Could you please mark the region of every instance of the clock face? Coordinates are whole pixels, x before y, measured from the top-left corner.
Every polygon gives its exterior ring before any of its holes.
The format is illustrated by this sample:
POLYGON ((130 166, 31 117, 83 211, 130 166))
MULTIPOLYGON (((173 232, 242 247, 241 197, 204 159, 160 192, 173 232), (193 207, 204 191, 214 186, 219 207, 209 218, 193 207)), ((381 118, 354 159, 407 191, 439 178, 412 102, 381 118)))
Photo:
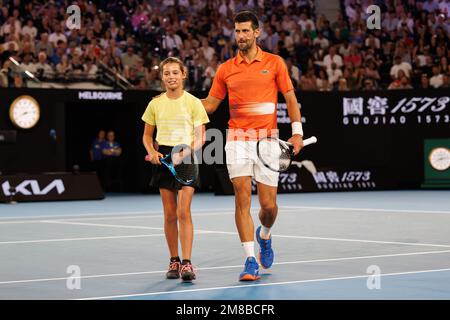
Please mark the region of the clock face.
POLYGON ((22 96, 15 99, 10 108, 10 118, 14 125, 22 129, 29 129, 35 126, 39 120, 40 116, 40 110, 39 105, 36 100, 29 96, 22 96))
POLYGON ((435 148, 430 152, 429 156, 429 160, 431 165, 434 169, 441 171, 446 171, 450 166, 450 150, 446 148, 442 147, 437 147, 439 148, 435 148))

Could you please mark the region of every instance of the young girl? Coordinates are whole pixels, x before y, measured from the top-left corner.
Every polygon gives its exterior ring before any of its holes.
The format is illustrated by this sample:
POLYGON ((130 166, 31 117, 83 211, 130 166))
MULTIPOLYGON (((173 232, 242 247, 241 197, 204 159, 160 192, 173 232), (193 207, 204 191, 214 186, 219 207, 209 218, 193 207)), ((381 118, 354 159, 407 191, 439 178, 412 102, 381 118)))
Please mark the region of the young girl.
POLYGON ((188 144, 194 152, 202 147, 204 141, 205 131, 204 124, 210 121, 200 100, 187 92, 183 88, 183 82, 188 76, 183 62, 177 58, 169 57, 159 64, 163 84, 166 91, 152 100, 149 104, 141 119, 145 122, 145 128, 143 136, 143 143, 148 153, 150 162, 154 165, 152 177, 150 185, 159 188, 164 210, 164 229, 170 254, 170 260, 169 269, 165 276, 169 279, 176 279, 181 277, 184 281, 191 281, 195 279, 195 274, 191 262, 191 252, 193 240, 193 228, 190 208, 195 186, 199 183, 189 186, 185 186, 178 183, 167 168, 158 160, 165 155, 170 153, 173 147, 180 144, 188 144), (183 261, 180 260, 178 250, 178 233, 180 239, 183 261), (152 134, 157 127, 157 134, 156 138, 158 146, 156 151, 152 134), (177 221, 180 225, 178 230, 177 221))

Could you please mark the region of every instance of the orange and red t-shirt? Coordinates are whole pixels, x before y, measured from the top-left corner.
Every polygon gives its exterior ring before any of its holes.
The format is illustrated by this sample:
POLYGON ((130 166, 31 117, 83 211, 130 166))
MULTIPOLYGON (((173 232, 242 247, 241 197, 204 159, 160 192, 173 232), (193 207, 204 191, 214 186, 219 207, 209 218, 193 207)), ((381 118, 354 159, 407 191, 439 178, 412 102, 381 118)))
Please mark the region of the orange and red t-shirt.
POLYGON ((244 60, 240 54, 239 54, 220 65, 215 76, 212 87, 209 94, 218 99, 223 100, 228 90, 229 101, 230 119, 228 123, 230 129, 254 130, 258 132, 262 130, 266 131, 277 129, 277 107, 278 90, 284 94, 294 88, 286 66, 283 60, 280 56, 263 51, 258 47, 256 58, 250 63, 244 60))

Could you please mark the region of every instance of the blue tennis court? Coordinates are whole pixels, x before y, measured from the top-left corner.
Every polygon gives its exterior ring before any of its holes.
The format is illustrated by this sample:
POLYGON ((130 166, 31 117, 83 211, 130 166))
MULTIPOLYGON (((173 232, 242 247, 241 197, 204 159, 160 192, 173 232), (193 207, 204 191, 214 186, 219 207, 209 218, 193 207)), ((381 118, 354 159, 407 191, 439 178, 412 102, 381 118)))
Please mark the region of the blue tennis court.
MULTIPOLYGON (((263 270, 261 279, 251 283, 238 282, 238 277, 243 267, 244 257, 234 222, 234 197, 200 193, 194 197, 192 212, 195 231, 192 260, 197 272, 197 279, 191 284, 165 278, 168 256, 163 227, 162 205, 158 195, 110 194, 103 201, 89 201, 0 204, 0 299, 125 299, 179 300, 193 299, 204 300, 355 299, 450 299, 450 191, 374 191, 366 192, 282 194, 278 196, 279 214, 273 230, 275 261, 271 269, 263 270)), ((252 200, 252 215, 256 225, 259 204, 255 196, 252 200)))

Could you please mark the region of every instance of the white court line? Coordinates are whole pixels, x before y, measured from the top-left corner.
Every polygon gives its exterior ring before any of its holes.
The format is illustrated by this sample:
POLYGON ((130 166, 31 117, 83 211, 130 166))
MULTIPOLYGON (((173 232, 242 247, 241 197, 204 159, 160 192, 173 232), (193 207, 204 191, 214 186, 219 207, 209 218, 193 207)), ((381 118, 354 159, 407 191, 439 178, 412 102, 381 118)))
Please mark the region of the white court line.
POLYGON ((369 208, 355 208, 333 207, 326 207, 306 206, 282 206, 279 208, 286 209, 294 209, 317 210, 324 210, 347 211, 351 211, 374 212, 382 212, 405 213, 421 213, 442 214, 450 214, 450 211, 429 210, 399 209, 391 209, 369 208))
POLYGON ((160 227, 151 227, 137 226, 119 225, 105 224, 91 223, 75 222, 71 222, 55 220, 41 220, 38 222, 43 223, 55 224, 74 225, 87 226, 102 227, 117 228, 134 229, 155 230, 164 230, 164 228, 160 227))
MULTIPOLYGON (((0 225, 4 224, 27 223, 36 223, 38 219, 47 218, 62 218, 61 220, 67 221, 76 220, 91 220, 106 219, 117 220, 141 218, 143 217, 150 218, 160 218, 165 216, 161 214, 163 210, 158 210, 154 211, 115 212, 103 213, 83 213, 71 215, 46 215, 42 216, 20 217, 14 216, 4 217, 0 217, 0 221, 0 225), (135 213, 135 216, 121 216, 124 215, 130 215, 135 213), (16 219, 13 221, 1 221, 2 220, 11 220, 16 219)), ((450 214, 450 211, 417 210, 387 209, 365 208, 353 208, 331 207, 298 206, 279 206, 279 209, 284 210, 304 210, 351 211, 370 212, 415 213, 440 214, 450 214)), ((214 209, 192 209, 193 212, 205 212, 205 214, 192 214, 193 217, 212 216, 229 215, 234 213, 234 208, 216 208, 214 209)), ((251 208, 251 212, 254 214, 258 212, 260 208, 251 208)), ((296 212, 289 212, 290 214, 296 212)))
MULTIPOLYGON (((91 223, 75 222, 71 222, 60 220, 42 220, 38 222, 44 223, 57 224, 77 225, 86 226, 100 227, 115 228, 137 229, 154 230, 164 230, 164 228, 160 227, 151 227, 139 226, 121 225, 107 224, 91 223)), ((215 231, 207 230, 195 229, 196 232, 202 232, 200 233, 210 234, 214 233, 219 234, 226 234, 235 235, 238 233, 237 232, 215 231)))
MULTIPOLYGON (((12 216, 0 217, 0 221, 2 220, 15 219, 20 220, 27 219, 31 222, 35 220, 32 219, 55 218, 72 218, 76 219, 77 217, 84 218, 82 217, 100 216, 104 217, 110 216, 114 217, 115 216, 137 214, 147 215, 148 214, 162 214, 164 210, 160 210, 138 211, 126 211, 110 212, 88 213, 84 213, 61 215, 52 215, 30 216, 12 216)), ((208 213, 211 212, 234 212, 234 208, 222 208, 202 209, 198 209, 192 208, 191 211, 208 213)), ((255 211, 256 209, 251 208, 255 211)))
POLYGON ((0 242, 0 245, 17 244, 23 244, 44 243, 55 242, 76 241, 80 241, 101 240, 116 239, 135 238, 150 237, 161 236, 165 236, 165 234, 150 234, 146 235, 139 235, 117 236, 95 237, 75 238, 71 238, 51 239, 31 240, 9 241, 0 242))
MULTIPOLYGON (((81 218, 59 219, 52 219, 52 221, 73 221, 106 220, 117 220, 140 219, 144 219, 160 218, 158 219, 165 218, 163 214, 154 215, 156 214, 149 215, 147 214, 141 214, 143 215, 129 216, 119 216, 121 217, 113 216, 99 216, 87 218, 81 218)), ((224 211, 219 213, 208 213, 192 214, 192 218, 199 217, 207 217, 218 216, 231 215, 235 212, 228 212, 224 211)), ((5 224, 11 224, 40 223, 41 221, 39 218, 34 220, 9 221, 0 221, 0 225, 5 224)))
MULTIPOLYGON (((113 215, 114 216, 102 215, 93 215, 96 217, 82 218, 83 217, 77 218, 71 218, 67 219, 63 218, 54 220, 55 221, 74 221, 97 220, 122 220, 131 219, 154 218, 164 218, 163 214, 156 215, 154 214, 149 215, 147 212, 147 214, 123 216, 113 215)), ((216 216, 229 215, 234 214, 234 210, 229 210, 227 211, 220 211, 216 213, 210 213, 192 214, 192 217, 199 217, 216 216)), ((0 225, 5 224, 19 224, 32 223, 36 223, 40 222, 40 219, 35 219, 31 220, 9 221, 0 221, 0 225)), ((251 213, 255 214, 259 211, 255 210, 252 210, 251 213)), ((46 216, 44 217, 52 218, 52 216, 46 216)), ((162 213, 160 211, 154 213, 162 213)))
MULTIPOLYGON (((110 217, 101 217, 83 218, 77 219, 79 218, 63 219, 58 219, 58 221, 74 221, 83 220, 81 221, 90 220, 121 220, 132 219, 153 218, 164 218, 164 217, 163 213, 159 215, 148 215, 132 216, 110 217)), ((216 216, 229 215, 234 214, 234 211, 222 211, 224 212, 210 213, 191 214, 192 217, 199 217, 216 216)))
MULTIPOLYGON (((76 238, 70 238, 50 239, 28 240, 6 241, 0 242, 0 245, 17 244, 28 244, 41 243, 56 242, 75 241, 79 241, 102 240, 119 239, 134 238, 154 237, 159 236, 166 236, 162 233, 160 234, 135 235, 117 236, 92 237, 76 238)), ((206 231, 201 231, 195 230, 195 234, 209 234, 212 232, 206 231)))
MULTIPOLYGON (((0 217, 0 225, 9 221, 1 222, 1 220, 17 220, 8 222, 12 223, 17 222, 19 224, 20 220, 29 219, 22 223, 35 222, 33 219, 54 218, 70 218, 78 220, 87 217, 113 217, 123 215, 141 214, 144 216, 150 214, 160 214, 164 211, 160 210, 146 211, 134 211, 112 212, 84 213, 61 215, 51 215, 29 216, 24 216, 20 217, 16 216, 12 216, 0 217)), ((391 209, 369 208, 324 207, 310 206, 279 206, 279 209, 290 210, 325 210, 348 211, 375 212, 411 213, 447 214, 450 214, 450 211, 423 210, 405 209, 391 209)), ((223 208, 201 209, 192 208, 192 211, 199 212, 216 212, 229 214, 234 212, 234 208, 223 208)), ((256 207, 257 208, 251 208, 252 211, 257 211, 260 209, 256 207)), ((120 217, 121 219, 127 217, 120 217)))
POLYGON ((435 247, 450 248, 450 245, 437 244, 421 243, 400 242, 392 241, 371 240, 357 239, 336 238, 324 237, 299 236, 281 235, 275 235, 274 233, 273 237, 290 238, 304 239, 315 240, 336 241, 349 242, 375 243, 380 244, 393 244, 397 245, 418 246, 426 246, 435 247))
MULTIPOLYGON (((301 236, 289 235, 279 235, 273 234, 272 237, 283 238, 305 239, 312 240, 337 241, 348 242, 374 243, 381 244, 403 245, 410 246, 426 246, 433 247, 450 248, 450 245, 439 244, 419 243, 388 241, 377 240, 355 239, 340 238, 322 237, 301 236)), ((163 230, 163 228, 147 227, 139 226, 119 225, 101 224, 91 223, 73 222, 69 222, 54 220, 43 220, 40 222, 47 223, 63 224, 76 225, 91 226, 106 227, 117 228, 140 229, 159 230, 163 230)), ((237 232, 233 232, 210 230, 205 230, 197 229, 197 231, 205 233, 216 234, 220 234, 237 235, 237 232)))
MULTIPOLYGON (((132 297, 149 296, 169 294, 188 293, 192 292, 211 291, 229 289, 240 289, 250 287, 270 286, 281 285, 296 284, 303 283, 320 282, 340 280, 345 280, 363 278, 367 278, 371 275, 364 274, 366 275, 360 275, 341 277, 327 278, 323 278, 306 280, 290 281, 282 282, 266 283, 262 283, 243 285, 239 285, 218 287, 214 287, 197 289, 193 289, 170 291, 153 292, 137 294, 119 295, 76 299, 74 300, 95 300, 106 299, 123 298, 132 297)), ((422 270, 405 272, 389 273, 379 275, 380 277, 393 276, 416 274, 427 273, 439 272, 443 272, 450 271, 450 267, 445 269, 422 270)))
MULTIPOLYGON (((74 218, 64 219, 66 218, 56 220, 52 219, 52 221, 69 221, 104 220, 120 220, 150 218, 164 218, 164 214, 154 215, 143 214, 141 215, 119 216, 115 215, 111 216, 104 215, 86 218, 74 218)), ((192 218, 199 217, 219 216, 230 215, 234 215, 234 209, 231 209, 227 211, 219 211, 215 213, 208 213, 192 214, 192 218)), ((9 221, 0 221, 0 225, 7 224, 17 224, 36 223, 40 222, 40 219, 35 219, 33 220, 9 221)), ((256 209, 252 209, 251 212, 252 214, 256 214, 260 211, 256 209)), ((296 212, 283 212, 286 214, 294 213, 296 212)), ((290 210, 299 210, 297 209, 287 209, 290 210)), ((161 211, 157 212, 161 214, 161 211)), ((52 217, 51 215, 47 217, 52 217)))
MULTIPOLYGON (((304 264, 313 263, 332 262, 352 260, 372 259, 379 258, 398 257, 407 256, 422 255, 435 254, 450 253, 450 250, 446 250, 442 251, 436 251, 418 252, 406 253, 392 254, 380 255, 364 256, 348 257, 325 259, 305 260, 281 262, 277 262, 272 265, 304 264)), ((158 274, 160 273, 163 274, 167 272, 167 270, 160 271, 150 271, 126 273, 108 274, 92 275, 88 276, 74 277, 71 278, 82 279, 101 278, 110 277, 131 276, 135 275, 158 274)), ((36 279, 20 280, 4 281, 0 282, 0 285, 5 284, 30 283, 37 282, 60 281, 67 280, 67 277, 60 277, 58 278, 46 278, 36 279)), ((242 265, 230 265, 228 266, 209 267, 199 268, 195 268, 195 270, 203 271, 208 270, 229 269, 238 268, 242 268, 242 265)))
MULTIPOLYGON (((128 211, 120 212, 110 212, 88 213, 84 213, 61 215, 47 215, 25 216, 12 216, 0 217, 0 221, 3 220, 18 220, 19 223, 21 220, 28 219, 27 221, 32 222, 39 219, 48 218, 68 218, 72 217, 74 218, 78 217, 105 216, 114 216, 132 214, 143 214, 141 215, 156 213, 162 213, 162 209, 157 211, 134 211, 126 212, 128 211)), ((5 221, 8 222, 16 222, 14 221, 5 221)))
POLYGON ((19 224, 29 224, 38 223, 39 221, 37 218, 36 220, 32 220, 16 221, 1 221, 0 224, 1 225, 19 224))

